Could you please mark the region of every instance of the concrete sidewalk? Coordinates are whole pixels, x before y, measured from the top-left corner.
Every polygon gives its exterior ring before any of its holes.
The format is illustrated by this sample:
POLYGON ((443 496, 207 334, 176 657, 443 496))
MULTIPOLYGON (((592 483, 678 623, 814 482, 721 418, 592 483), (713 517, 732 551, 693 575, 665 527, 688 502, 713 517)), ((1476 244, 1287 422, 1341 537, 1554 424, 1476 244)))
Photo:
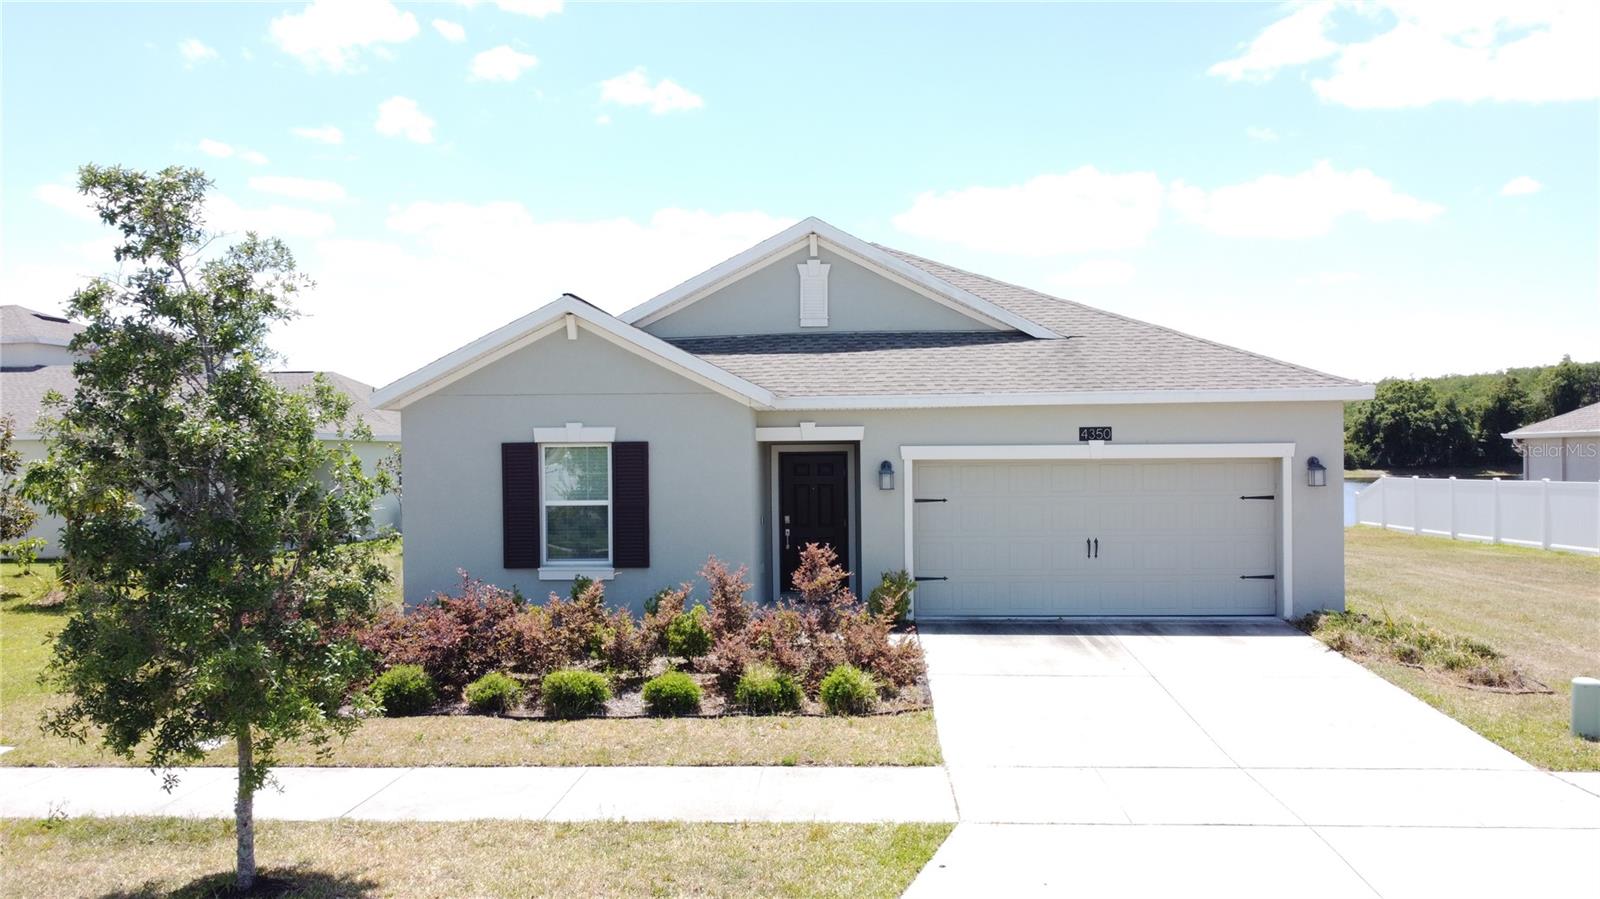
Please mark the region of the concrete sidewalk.
MULTIPOLYGON (((943 767, 730 767, 286 768, 277 770, 276 785, 256 794, 257 818, 293 820, 428 820, 515 819, 557 821, 611 820, 644 821, 938 822, 956 820, 955 801, 943 767)), ((0 817, 151 815, 232 818, 235 779, 233 769, 212 767, 176 769, 177 786, 168 793, 159 774, 131 768, 0 768, 0 817)))

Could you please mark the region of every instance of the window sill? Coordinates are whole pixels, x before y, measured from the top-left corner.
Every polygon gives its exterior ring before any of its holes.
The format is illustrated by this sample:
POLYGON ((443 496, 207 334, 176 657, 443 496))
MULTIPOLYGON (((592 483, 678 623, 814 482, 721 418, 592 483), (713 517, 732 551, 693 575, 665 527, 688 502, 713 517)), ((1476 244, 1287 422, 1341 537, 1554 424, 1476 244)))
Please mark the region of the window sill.
POLYGON ((574 581, 579 575, 593 580, 602 581, 614 579, 616 574, 614 568, 595 565, 561 565, 540 567, 537 572, 538 579, 542 581, 574 581))

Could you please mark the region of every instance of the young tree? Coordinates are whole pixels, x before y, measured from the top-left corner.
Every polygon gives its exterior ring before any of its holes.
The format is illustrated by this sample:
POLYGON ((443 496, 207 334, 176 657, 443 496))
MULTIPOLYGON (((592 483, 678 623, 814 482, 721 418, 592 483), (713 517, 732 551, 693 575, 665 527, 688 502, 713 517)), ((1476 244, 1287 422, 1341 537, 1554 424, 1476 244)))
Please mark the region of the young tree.
POLYGON ((21 468, 21 455, 13 446, 15 423, 10 415, 0 416, 0 543, 9 543, 24 537, 37 519, 37 513, 20 495, 20 482, 17 476, 21 468))
POLYGON ((281 390, 266 375, 268 329, 293 315, 288 301, 307 284, 283 243, 251 234, 225 250, 214 250, 202 216, 209 183, 198 169, 169 168, 153 174, 90 165, 80 170, 79 187, 122 237, 114 253, 124 276, 97 279, 72 297, 71 313, 88 324, 75 340, 77 391, 72 398, 50 398, 60 417, 45 423, 49 455, 26 476, 27 493, 62 517, 70 618, 58 637, 49 675, 70 701, 44 719, 49 732, 84 740, 94 727, 107 748, 162 769, 199 759, 204 741, 231 737, 238 757, 236 886, 247 891, 255 881, 253 794, 266 780, 280 742, 302 739, 324 746, 359 720, 345 711, 371 666, 351 632, 372 617, 386 572, 373 547, 353 539, 370 528, 372 503, 387 486, 387 474, 366 475, 348 443, 318 440, 319 427, 355 440, 371 438, 364 424, 349 424, 349 402, 323 381, 306 393, 281 390))

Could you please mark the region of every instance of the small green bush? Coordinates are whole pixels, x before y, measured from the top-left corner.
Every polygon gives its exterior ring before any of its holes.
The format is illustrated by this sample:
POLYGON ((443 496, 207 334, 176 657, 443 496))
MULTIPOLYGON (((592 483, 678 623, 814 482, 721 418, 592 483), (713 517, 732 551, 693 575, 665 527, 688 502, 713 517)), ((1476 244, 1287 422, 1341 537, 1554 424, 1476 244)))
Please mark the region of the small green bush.
POLYGON ((376 678, 369 691, 373 699, 388 717, 403 717, 421 714, 428 711, 435 705, 437 698, 432 678, 419 666, 406 664, 391 667, 376 678))
POLYGON ((712 636, 706 624, 706 611, 703 605, 696 604, 693 608, 675 617, 668 625, 666 631, 666 642, 668 655, 688 659, 694 659, 704 655, 710 650, 712 643, 712 636))
POLYGON ((895 622, 904 621, 909 611, 912 592, 917 584, 905 569, 896 571, 887 571, 882 573, 880 583, 871 590, 868 597, 868 611, 874 615, 881 615, 888 611, 895 622))
POLYGON ((765 664, 758 664, 749 667, 738 679, 734 693, 735 706, 750 714, 773 714, 799 711, 803 694, 794 676, 765 664))
POLYGON ((642 689, 642 700, 649 715, 671 717, 698 713, 701 703, 701 688, 689 674, 676 671, 668 671, 646 682, 642 689))
POLYGON ((545 712, 549 717, 565 719, 604 715, 606 701, 610 699, 612 694, 609 682, 603 675, 582 669, 562 669, 546 675, 542 682, 541 697, 545 712))
POLYGON ((838 715, 857 715, 869 713, 875 704, 878 690, 876 682, 870 675, 848 664, 842 664, 833 668, 821 682, 819 696, 827 712, 838 715))
POLYGON ((492 672, 484 675, 466 686, 464 693, 469 708, 474 712, 482 714, 503 714, 516 708, 521 705, 524 695, 523 685, 513 677, 501 672, 492 672))

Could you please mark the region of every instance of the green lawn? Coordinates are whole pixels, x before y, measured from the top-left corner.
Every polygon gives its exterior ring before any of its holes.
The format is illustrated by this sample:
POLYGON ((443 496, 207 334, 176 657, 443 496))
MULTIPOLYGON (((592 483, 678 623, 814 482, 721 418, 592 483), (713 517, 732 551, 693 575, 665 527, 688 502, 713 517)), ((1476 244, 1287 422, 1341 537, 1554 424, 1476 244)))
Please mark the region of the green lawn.
MULTIPOLYGON (((279 760, 285 764, 360 766, 458 765, 938 765, 942 761, 931 711, 862 717, 751 717, 553 721, 504 719, 464 715, 369 720, 324 759, 305 746, 283 746, 279 760)), ((93 743, 85 745, 47 736, 39 730, 40 712, 57 699, 37 683, 49 656, 48 638, 64 621, 61 611, 36 606, 54 583, 54 565, 39 563, 31 576, 19 576, 13 564, 0 565, 0 744, 16 748, 0 757, 0 765, 92 766, 137 764, 106 753, 93 743)), ((231 744, 209 752, 204 764, 234 765, 231 744)), ((397 540, 389 557, 398 574, 399 546, 397 540)))
POLYGON ((1600 770, 1600 743, 1583 740, 1570 734, 1570 679, 1579 675, 1600 676, 1600 558, 1563 553, 1414 536, 1365 527, 1346 529, 1346 591, 1349 610, 1376 616, 1412 617, 1445 634, 1474 638, 1498 650, 1516 667, 1554 690, 1553 694, 1509 694, 1464 686, 1454 680, 1392 661, 1361 659, 1376 672, 1531 763, 1553 770, 1600 770))
MULTIPOLYGON (((898 897, 945 838, 953 825, 695 824, 615 823, 551 824, 512 821, 431 823, 317 822, 262 821, 257 823, 257 853, 262 877, 289 880, 297 897, 383 897, 665 896, 898 897)), ((207 897, 223 893, 230 882, 234 840, 231 822, 164 818, 93 818, 52 822, 0 821, 0 896, 207 897)))

